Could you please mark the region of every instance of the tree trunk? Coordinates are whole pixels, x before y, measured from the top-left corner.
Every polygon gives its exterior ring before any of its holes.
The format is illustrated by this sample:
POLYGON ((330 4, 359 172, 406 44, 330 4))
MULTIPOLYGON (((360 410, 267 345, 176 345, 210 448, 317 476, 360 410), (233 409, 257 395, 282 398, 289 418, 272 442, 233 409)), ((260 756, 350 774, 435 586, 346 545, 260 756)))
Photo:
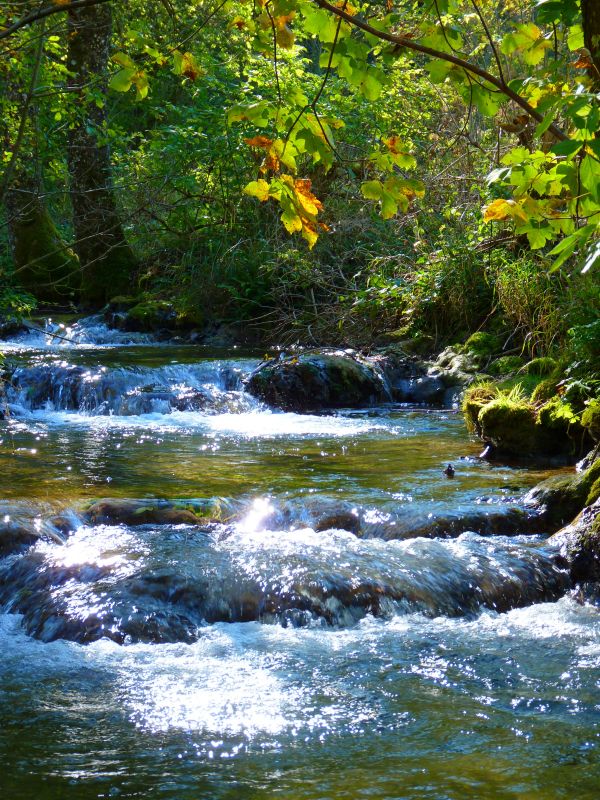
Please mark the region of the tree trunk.
POLYGON ((68 68, 72 74, 69 86, 77 94, 78 104, 74 124, 69 134, 68 153, 71 198, 74 216, 75 248, 81 262, 82 274, 82 298, 93 304, 101 304, 115 295, 124 293, 130 288, 135 259, 126 239, 117 210, 111 176, 110 153, 108 144, 102 142, 106 125, 106 77, 112 26, 111 4, 81 8, 69 14, 68 68))
POLYGON ((10 280, 31 292, 39 301, 62 302, 73 299, 79 286, 80 275, 78 257, 63 241, 46 205, 43 193, 43 172, 39 146, 40 138, 37 122, 37 108, 34 97, 43 60, 44 28, 43 22, 39 29, 36 47, 29 65, 29 54, 25 54, 18 69, 14 69, 8 62, 3 65, 4 90, 16 109, 14 118, 5 120, 2 148, 9 156, 0 180, 0 199, 4 205, 9 244, 15 271, 7 276, 10 280))
POLYGON ((35 185, 12 185, 6 192, 5 199, 8 221, 9 240, 15 269, 14 282, 29 291, 39 300, 49 302, 63 302, 73 299, 80 280, 79 262, 74 252, 63 242, 43 200, 38 194, 35 185))
POLYGON ((584 36, 584 41, 585 47, 591 52, 592 62, 589 71, 593 86, 596 91, 600 88, 600 4, 599 0, 581 0, 582 24, 584 36))

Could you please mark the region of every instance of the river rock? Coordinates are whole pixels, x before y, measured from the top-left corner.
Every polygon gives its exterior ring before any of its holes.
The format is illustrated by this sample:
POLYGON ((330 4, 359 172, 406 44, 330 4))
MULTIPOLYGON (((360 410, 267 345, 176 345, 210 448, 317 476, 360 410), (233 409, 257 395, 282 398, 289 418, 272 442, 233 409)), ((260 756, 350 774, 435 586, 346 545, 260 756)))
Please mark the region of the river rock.
POLYGON ((27 332, 27 327, 16 317, 9 315, 0 315, 0 340, 5 339, 27 332))
POLYGON ((0 558, 16 553, 24 552, 38 541, 49 541, 62 544, 64 539, 58 528, 49 521, 43 520, 39 517, 23 514, 12 508, 2 507, 0 511, 0 558))
POLYGON ((114 525, 120 524, 131 525, 172 525, 179 524, 198 525, 207 522, 207 517, 212 509, 211 501, 193 500, 130 499, 105 498, 94 502, 84 511, 84 517, 90 524, 97 525, 101 524, 114 525))
POLYGON ((525 497, 526 506, 537 511, 545 520, 550 531, 556 531, 559 527, 568 523, 587 505, 594 503, 600 493, 600 459, 597 459, 583 472, 549 478, 536 486, 525 497))
POLYGON ((551 543, 559 546, 569 563, 572 580, 577 583, 600 581, 600 497, 593 504, 584 508, 572 523, 559 531, 550 539, 551 543))
POLYGON ((392 399, 383 375, 379 369, 365 358, 353 352, 333 351, 320 351, 307 353, 261 365, 247 380, 246 391, 271 406, 285 410, 303 413, 336 408, 360 407, 392 399))

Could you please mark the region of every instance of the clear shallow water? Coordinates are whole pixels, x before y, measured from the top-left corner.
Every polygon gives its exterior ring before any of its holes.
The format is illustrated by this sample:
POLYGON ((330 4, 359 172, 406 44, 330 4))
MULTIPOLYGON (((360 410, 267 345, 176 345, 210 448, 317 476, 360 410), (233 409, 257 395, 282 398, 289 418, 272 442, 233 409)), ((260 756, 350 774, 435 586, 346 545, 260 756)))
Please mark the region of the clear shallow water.
MULTIPOLYGON (((343 625, 327 626, 319 619, 301 628, 252 621, 206 625, 192 644, 117 644, 104 638, 85 646, 65 641, 42 642, 24 634, 19 615, 0 614, 0 786, 2 797, 42 799, 120 797, 184 800, 202 798, 398 799, 403 798, 597 798, 600 775, 600 625, 597 611, 568 597, 499 614, 486 608, 468 617, 430 616, 393 607, 383 619, 367 615, 343 625)), ((63 549, 46 543, 35 548, 45 557, 82 564, 111 563, 124 572, 165 565, 194 577, 219 561, 259 582, 300 576, 348 573, 348 580, 392 581, 410 566, 415 582, 442 598, 453 570, 469 570, 484 550, 499 570, 510 568, 509 550, 526 558, 536 540, 482 540, 469 533, 456 542, 360 540, 345 532, 314 532, 310 526, 321 512, 345 502, 365 515, 403 520, 517 506, 524 491, 546 473, 491 466, 475 459, 479 446, 467 439, 461 419, 452 412, 390 407, 328 416, 276 414, 255 405, 227 413, 217 408, 121 415, 47 406, 14 413, 0 431, 1 498, 50 509, 69 508, 90 497, 222 497, 244 511, 232 532, 206 549, 190 528, 82 528, 63 549), (457 477, 449 482, 440 472, 449 460, 457 467, 457 477)), ((60 358, 91 369, 126 370, 148 380, 148 370, 164 370, 166 365, 186 365, 208 360, 214 391, 232 391, 219 384, 210 353, 158 345, 98 348, 68 344, 69 355, 20 349, 23 362, 60 358)), ((241 369, 239 354, 215 353, 218 362, 241 369)), ((109 589, 95 584, 93 602, 109 589)), ((249 369, 261 355, 244 354, 249 369)))

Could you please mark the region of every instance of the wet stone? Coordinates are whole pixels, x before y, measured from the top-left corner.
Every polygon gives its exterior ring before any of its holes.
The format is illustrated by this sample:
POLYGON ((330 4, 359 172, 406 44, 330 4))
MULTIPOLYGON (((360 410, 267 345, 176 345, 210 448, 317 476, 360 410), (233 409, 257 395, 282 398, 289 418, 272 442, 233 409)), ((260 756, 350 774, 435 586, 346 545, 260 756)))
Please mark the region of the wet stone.
POLYGON ((175 501, 147 499, 142 500, 128 499, 104 499, 93 502, 87 509, 84 516, 93 525, 106 524, 145 525, 149 524, 164 525, 175 525, 180 524, 197 525, 207 522, 211 509, 210 501, 195 501, 191 500, 175 501))

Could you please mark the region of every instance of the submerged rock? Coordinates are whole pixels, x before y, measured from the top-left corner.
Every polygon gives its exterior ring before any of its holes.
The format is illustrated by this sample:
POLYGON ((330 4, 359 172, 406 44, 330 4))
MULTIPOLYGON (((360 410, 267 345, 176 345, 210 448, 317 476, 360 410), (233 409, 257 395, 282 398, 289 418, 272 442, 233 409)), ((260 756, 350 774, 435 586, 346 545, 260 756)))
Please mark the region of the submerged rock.
POLYGON ((211 501, 197 500, 128 499, 105 498, 93 502, 84 512, 85 519, 93 525, 106 524, 145 525, 149 524, 162 525, 188 524, 197 525, 211 521, 211 515, 213 508, 211 501))
POLYGON ((269 405, 288 411, 303 412, 317 411, 325 409, 359 407, 392 399, 383 375, 376 365, 355 353, 335 351, 324 351, 305 354, 261 365, 250 377, 245 388, 251 394, 269 405))
POLYGON ((320 534, 308 531, 249 534, 232 533, 227 539, 197 530, 189 534, 173 528, 163 529, 159 537, 151 528, 122 531, 108 527, 101 531, 81 528, 72 540, 74 551, 69 553, 69 543, 55 552, 34 550, 10 562, 0 563, 0 602, 5 610, 20 613, 27 632, 45 641, 62 638, 84 643, 106 637, 120 643, 194 641, 208 623, 256 621, 296 626, 309 624, 352 625, 366 615, 387 616, 416 612, 431 616, 475 616, 483 607, 499 611, 558 598, 572 586, 558 551, 519 542, 484 539, 472 533, 447 542, 419 539, 403 542, 362 541, 341 530, 324 540, 320 534))
POLYGON ((28 505, 12 504, 1 504, 0 509, 0 558, 16 553, 22 553, 39 541, 47 541, 62 544, 64 540, 64 535, 54 521, 44 520, 41 515, 41 510, 28 505))

